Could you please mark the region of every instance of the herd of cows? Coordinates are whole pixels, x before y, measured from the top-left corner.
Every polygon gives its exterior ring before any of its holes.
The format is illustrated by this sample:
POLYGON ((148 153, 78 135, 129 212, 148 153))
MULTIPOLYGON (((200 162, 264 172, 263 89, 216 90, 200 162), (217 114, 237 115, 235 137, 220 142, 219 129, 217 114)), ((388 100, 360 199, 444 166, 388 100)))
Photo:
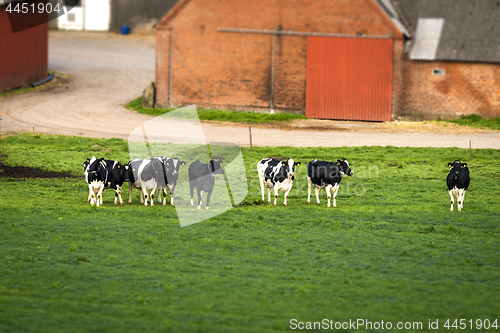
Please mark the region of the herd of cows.
MULTIPOLYGON (((158 190, 158 201, 166 205, 167 189, 170 193, 170 204, 174 206, 174 195, 179 173, 180 166, 185 165, 185 161, 164 156, 152 157, 148 159, 134 159, 124 165, 117 161, 94 157, 84 162, 84 175, 89 188, 88 202, 92 205, 102 205, 102 194, 104 189, 109 188, 115 190, 115 204, 119 203, 123 205, 121 194, 122 187, 125 182, 129 182, 129 203, 132 203, 132 191, 133 187, 141 189, 141 203, 147 206, 149 200, 152 207, 154 203, 154 193, 158 190), (161 197, 163 193, 163 202, 161 197)), ((325 188, 328 200, 327 207, 331 207, 331 190, 333 195, 333 207, 336 207, 336 199, 339 186, 343 176, 350 176, 354 174, 347 160, 343 158, 334 162, 322 161, 315 159, 307 164, 308 196, 307 201, 309 205, 312 187, 315 187, 316 203, 320 205, 319 194, 321 188, 325 188)), ((291 159, 285 160, 274 158, 264 158, 257 164, 257 168, 263 201, 265 200, 265 188, 268 193, 268 203, 271 203, 271 192, 274 188, 274 203, 276 207, 279 189, 284 190, 284 206, 287 206, 287 198, 291 190, 294 179, 295 167, 301 163, 291 159)), ((189 165, 188 172, 191 201, 192 206, 193 202, 194 188, 198 197, 197 208, 201 209, 203 192, 207 194, 206 209, 208 209, 215 182, 215 175, 224 173, 222 166, 222 162, 215 158, 204 164, 197 159, 189 165)), ((453 209, 454 197, 457 197, 457 210, 462 210, 466 191, 470 182, 469 171, 466 163, 456 160, 452 163, 448 163, 450 170, 446 180, 451 200, 451 212, 453 209)))

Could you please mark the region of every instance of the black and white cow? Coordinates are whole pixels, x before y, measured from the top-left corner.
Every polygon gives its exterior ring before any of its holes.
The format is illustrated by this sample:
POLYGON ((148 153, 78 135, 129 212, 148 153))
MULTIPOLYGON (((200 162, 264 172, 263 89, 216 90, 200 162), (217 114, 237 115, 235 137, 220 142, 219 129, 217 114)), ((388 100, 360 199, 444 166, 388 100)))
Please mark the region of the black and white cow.
POLYGON ((257 163, 257 168, 261 187, 262 199, 264 202, 264 191, 266 187, 268 191, 268 203, 271 203, 270 193, 271 195, 271 188, 274 188, 274 204, 276 207, 279 188, 285 192, 284 197, 284 206, 287 206, 287 198, 292 187, 294 179, 295 166, 300 164, 300 162, 296 162, 292 159, 285 161, 273 158, 266 158, 257 163))
POLYGON ((333 207, 336 207, 336 199, 339 185, 344 175, 351 176, 354 174, 350 167, 349 163, 346 159, 338 160, 334 162, 321 161, 316 159, 307 164, 308 192, 308 196, 307 203, 310 203, 311 190, 313 185, 315 186, 315 191, 317 204, 320 204, 319 193, 321 188, 325 188, 326 190, 328 200, 327 207, 331 207, 330 201, 331 197, 330 193, 330 189, 332 189, 333 195, 333 207))
POLYGON ((447 177, 447 184, 451 201, 450 211, 453 211, 454 200, 454 196, 458 197, 457 198, 457 207, 460 212, 463 208, 463 202, 465 197, 465 193, 470 183, 469 170, 466 163, 462 163, 458 160, 456 160, 452 163, 448 163, 449 168, 450 166, 450 171, 447 177))
POLYGON ((190 164, 188 171, 190 191, 191 201, 191 205, 193 205, 193 200, 194 190, 196 187, 198 198, 198 209, 200 209, 202 204, 202 194, 203 192, 207 193, 207 200, 206 209, 209 209, 209 204, 213 189, 215 181, 215 174, 223 174, 224 172, 221 166, 222 162, 217 159, 211 159, 208 164, 202 163, 198 160, 190 164))
POLYGON ((161 156, 160 158, 162 161, 166 187, 162 187, 159 184, 158 191, 159 191, 158 196, 158 202, 160 203, 162 202, 161 195, 163 192, 163 205, 166 205, 167 189, 170 191, 171 205, 174 206, 174 200, 173 200, 175 188, 177 183, 178 176, 180 166, 187 164, 185 161, 181 161, 177 158, 172 158, 161 156))
POLYGON ((154 193, 157 187, 162 188, 166 186, 165 181, 165 177, 163 171, 163 164, 161 159, 157 157, 153 157, 150 159, 137 159, 131 160, 128 164, 129 192, 129 203, 132 203, 132 186, 141 189, 141 203, 144 203, 144 207, 148 205, 148 200, 150 197, 151 206, 154 206, 154 193), (142 196, 142 195, 144 195, 144 200, 142 196))
POLYGON ((117 204, 117 199, 123 207, 123 201, 121 195, 121 189, 123 184, 126 180, 127 172, 127 167, 122 165, 120 162, 102 158, 98 160, 95 156, 84 162, 84 173, 86 181, 89 186, 89 193, 88 200, 92 205, 96 204, 98 206, 103 204, 102 197, 102 193, 104 189, 109 188, 115 190, 115 199, 114 203, 117 204))

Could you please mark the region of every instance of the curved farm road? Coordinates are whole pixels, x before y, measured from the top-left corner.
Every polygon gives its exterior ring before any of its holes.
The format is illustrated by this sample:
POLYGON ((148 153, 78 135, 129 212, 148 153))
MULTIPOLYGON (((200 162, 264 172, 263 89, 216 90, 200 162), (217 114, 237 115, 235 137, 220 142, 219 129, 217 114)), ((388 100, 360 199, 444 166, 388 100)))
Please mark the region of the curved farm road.
MULTIPOLYGON (((68 84, 44 91, 0 99, 1 133, 30 132, 35 125, 36 132, 105 138, 116 137, 126 139, 133 130, 153 117, 126 110, 123 106, 131 100, 141 95, 144 88, 154 79, 155 61, 155 37, 151 34, 122 36, 108 33, 49 32, 49 69, 69 75, 71 79, 68 84)), ((384 124, 307 120, 281 126, 252 126, 253 144, 257 146, 282 146, 287 145, 300 147, 319 146, 348 146, 381 145, 424 147, 456 147, 467 148, 471 139, 473 148, 489 148, 500 149, 500 132, 472 130, 461 127, 444 127, 408 124, 384 124)), ((248 126, 203 122, 202 127, 208 142, 219 141, 233 142, 241 146, 249 146, 248 126)), ((183 136, 190 137, 197 127, 182 126, 182 120, 179 124, 183 136)))

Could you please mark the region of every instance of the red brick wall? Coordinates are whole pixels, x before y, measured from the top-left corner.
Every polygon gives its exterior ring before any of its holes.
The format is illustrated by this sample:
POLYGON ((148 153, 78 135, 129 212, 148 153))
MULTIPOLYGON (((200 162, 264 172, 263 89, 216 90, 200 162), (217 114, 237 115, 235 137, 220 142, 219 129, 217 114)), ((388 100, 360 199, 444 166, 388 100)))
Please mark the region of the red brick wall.
MULTIPOLYGON (((388 35, 399 38, 369 0, 213 0, 190 0, 170 21, 161 22, 157 28, 157 68, 156 75, 158 106, 168 106, 169 78, 170 26, 174 26, 172 101, 174 106, 195 104, 199 107, 250 109, 269 108, 271 95, 272 35, 218 32, 217 27, 271 30, 277 29, 307 32, 378 35, 388 35)), ((292 36, 276 36, 274 108, 304 112, 305 108, 306 74, 306 37, 292 36)), ((402 52, 402 45, 395 47, 395 52, 402 52)))
POLYGON ((404 89, 400 89, 398 107, 394 109, 394 115, 417 119, 434 119, 438 117, 445 119, 454 118, 458 116, 475 113, 487 117, 500 116, 500 65, 490 64, 459 63, 453 62, 443 62, 411 61, 407 59, 403 61, 402 82, 404 89), (444 75, 433 74, 434 69, 444 70, 444 75))

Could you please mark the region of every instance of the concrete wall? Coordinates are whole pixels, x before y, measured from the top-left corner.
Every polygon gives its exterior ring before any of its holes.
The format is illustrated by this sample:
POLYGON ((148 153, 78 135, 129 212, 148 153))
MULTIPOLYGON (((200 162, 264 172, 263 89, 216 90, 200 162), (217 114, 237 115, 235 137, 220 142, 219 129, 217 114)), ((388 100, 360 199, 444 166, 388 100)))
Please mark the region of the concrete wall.
MULTIPOLYGON (((321 0, 192 0, 180 3, 185 5, 170 19, 166 18, 157 28, 157 66, 156 77, 158 106, 167 106, 169 102, 169 63, 171 26, 174 26, 172 97, 173 105, 178 106, 196 103, 197 107, 210 107, 244 109, 269 109, 271 95, 272 35, 217 32, 217 27, 293 31, 350 34, 382 35, 400 38, 378 12, 370 0, 345 0, 341 1, 321 0)), ((299 112, 305 112, 306 90, 306 77, 307 37, 277 36, 276 41, 274 108, 299 112)))
POLYGON ((398 105, 393 115, 411 119, 435 119, 439 116, 444 119, 456 118, 461 115, 476 114, 486 117, 493 117, 500 116, 500 65, 494 64, 484 64, 444 62, 411 61, 407 59, 403 61, 402 76, 402 88, 397 96, 398 100, 398 105), (435 72, 439 70, 441 73, 435 72))
POLYGON ((110 31, 120 31, 123 24, 129 25, 134 31, 143 30, 148 30, 153 29, 155 24, 179 1, 177 0, 111 0, 111 14, 110 31))

